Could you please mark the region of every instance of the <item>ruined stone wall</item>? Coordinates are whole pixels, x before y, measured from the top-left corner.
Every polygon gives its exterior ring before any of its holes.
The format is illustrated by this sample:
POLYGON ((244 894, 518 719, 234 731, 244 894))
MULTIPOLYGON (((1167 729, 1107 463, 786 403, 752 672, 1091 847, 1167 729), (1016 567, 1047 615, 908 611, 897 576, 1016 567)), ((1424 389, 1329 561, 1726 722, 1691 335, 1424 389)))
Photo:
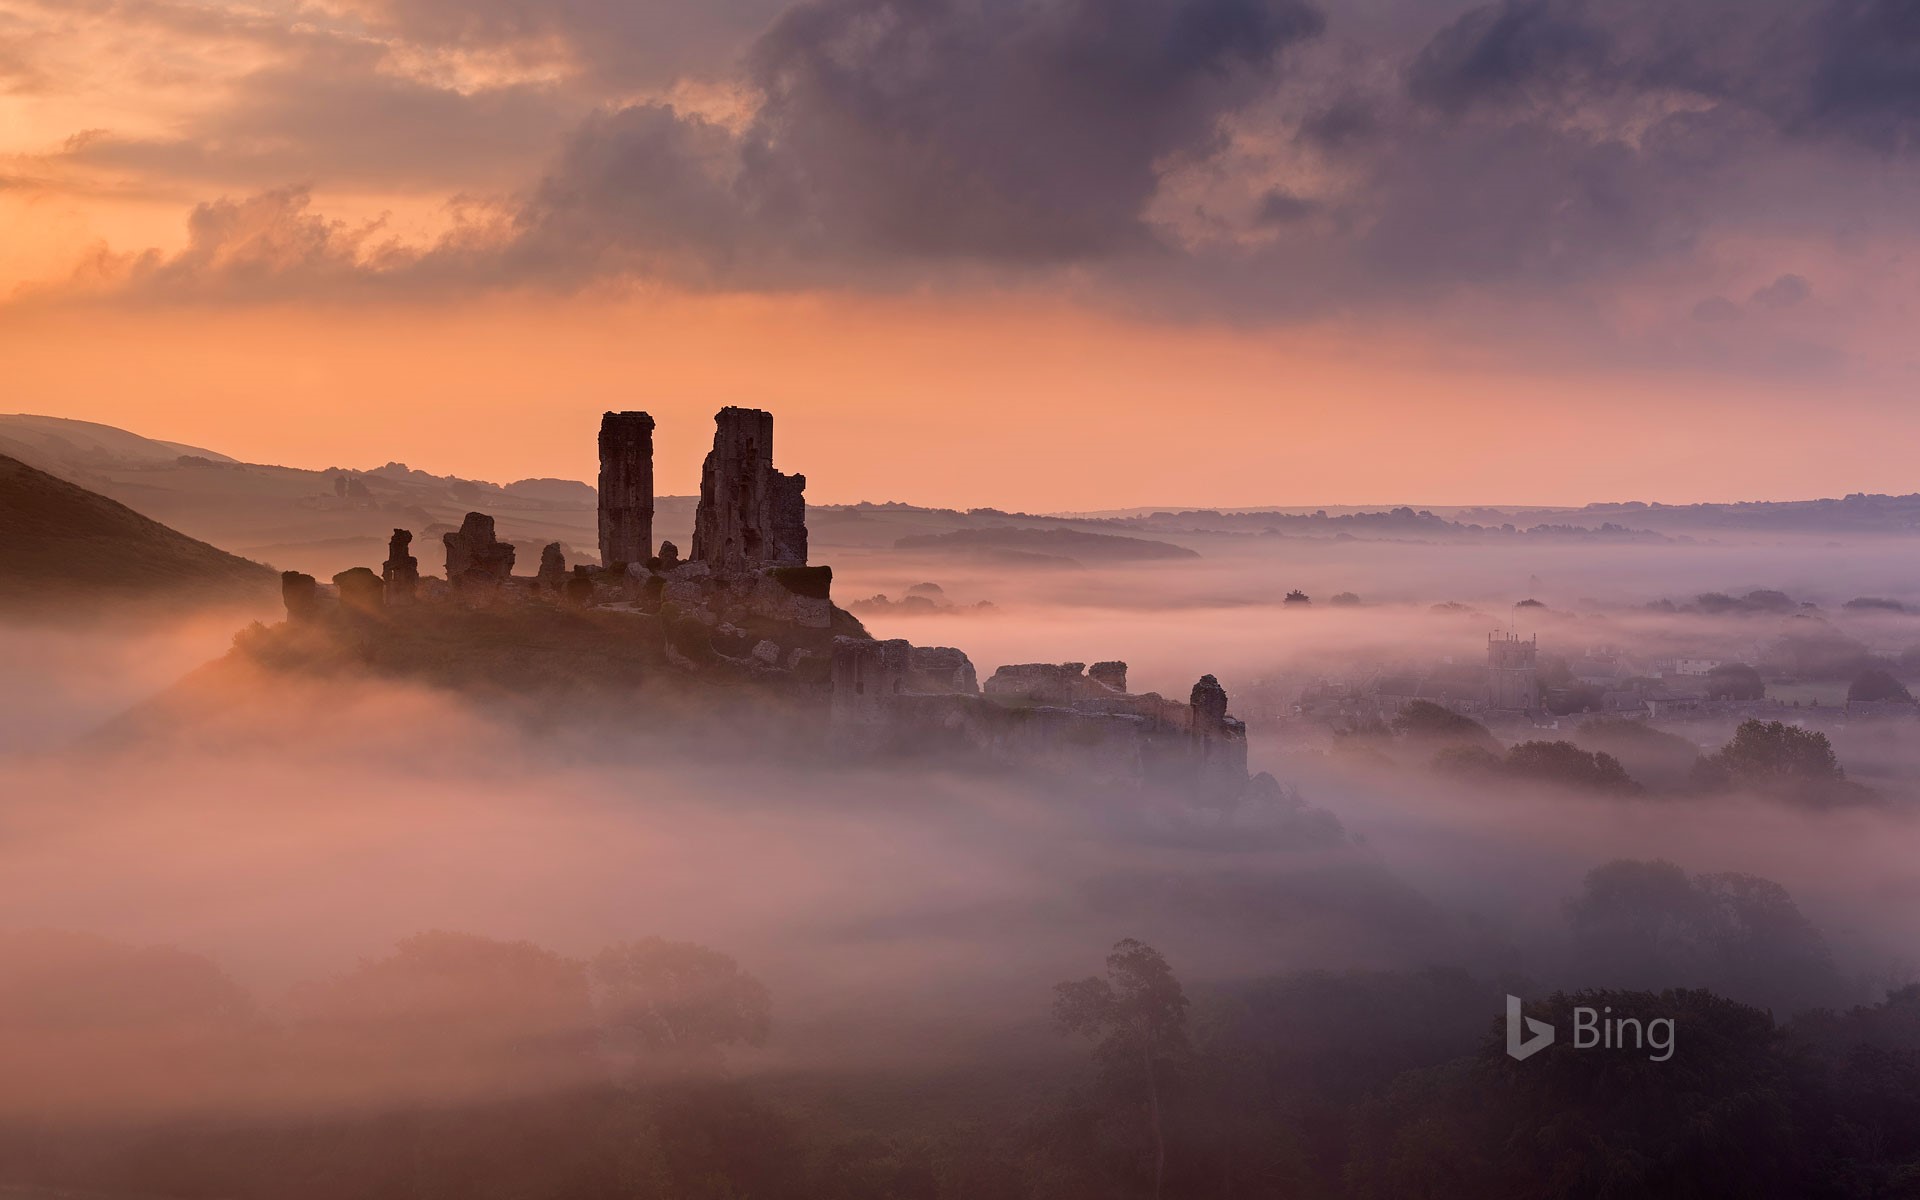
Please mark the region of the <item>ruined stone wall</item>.
POLYGON ((805 566, 807 559, 804 491, 805 476, 783 474, 773 468, 773 415, 762 410, 728 407, 717 413, 714 447, 705 460, 690 560, 707 562, 716 571, 739 571, 768 566, 805 566))
POLYGON ((501 542, 496 538, 494 519, 486 514, 470 512, 466 516, 459 531, 445 534, 443 540, 447 553, 446 570, 448 582, 456 587, 502 585, 510 579, 516 552, 512 544, 501 542))
POLYGON ((625 563, 643 563, 653 556, 652 537, 654 511, 653 444, 654 419, 646 412, 605 412, 599 434, 600 470, 598 488, 599 547, 603 566, 625 563))
POLYGON ((830 720, 834 726, 847 730, 877 727, 890 722, 894 698, 905 693, 912 648, 905 639, 867 640, 844 637, 835 639, 830 665, 830 720))
POLYGON ((1102 703, 1126 696, 1125 686, 1127 667, 1123 661, 1096 663, 1090 672, 1084 663, 1073 662, 1057 664, 1042 663, 1012 664, 999 667, 982 687, 987 694, 1034 704, 1071 706, 1102 703))
POLYGON ((1182 792, 1202 802, 1231 802, 1248 787, 1246 726, 1228 714, 1226 693, 1213 676, 1203 676, 1186 704, 1151 693, 1126 693, 1124 662, 1100 662, 1090 674, 1082 663, 1008 665, 998 669, 977 693, 971 687, 972 666, 958 650, 914 647, 904 641, 875 642, 844 638, 835 643, 832 667, 832 723, 838 743, 852 750, 963 754, 1063 775, 1092 784, 1152 785, 1182 792))

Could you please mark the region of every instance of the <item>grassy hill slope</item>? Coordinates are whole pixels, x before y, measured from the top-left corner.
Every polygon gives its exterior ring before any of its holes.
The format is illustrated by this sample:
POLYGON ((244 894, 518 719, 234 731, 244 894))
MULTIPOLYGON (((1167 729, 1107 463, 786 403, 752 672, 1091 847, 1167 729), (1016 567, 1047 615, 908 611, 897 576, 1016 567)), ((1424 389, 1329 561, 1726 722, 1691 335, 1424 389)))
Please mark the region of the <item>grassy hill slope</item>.
POLYGON ((234 556, 146 518, 117 502, 5 456, 0 456, 0 608, 66 610, 98 603, 133 600, 192 601, 244 600, 269 594, 278 581, 271 568, 234 556))

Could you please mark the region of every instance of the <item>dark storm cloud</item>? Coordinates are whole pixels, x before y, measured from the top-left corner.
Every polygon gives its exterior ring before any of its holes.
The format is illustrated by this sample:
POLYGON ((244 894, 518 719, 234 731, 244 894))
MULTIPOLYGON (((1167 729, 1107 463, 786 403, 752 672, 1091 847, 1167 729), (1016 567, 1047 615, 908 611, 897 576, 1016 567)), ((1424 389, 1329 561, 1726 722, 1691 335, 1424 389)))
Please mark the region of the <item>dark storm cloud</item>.
POLYGON ((792 7, 755 45, 747 62, 763 105, 728 155, 693 121, 668 131, 656 109, 625 110, 590 124, 572 143, 529 214, 539 238, 567 226, 617 240, 671 235, 657 220, 685 212, 688 196, 701 197, 694 237, 751 227, 798 257, 966 259, 1027 264, 1083 260, 1152 244, 1141 212, 1159 185, 1158 165, 1169 156, 1203 153, 1217 136, 1217 122, 1270 76, 1280 51, 1320 30, 1320 14, 1294 0, 813 0, 792 7))
POLYGON ((1822 262, 1821 249, 1920 232, 1911 205, 1898 202, 1920 100, 1920 19, 1892 0, 1509 0, 1477 5, 1401 0, 1313 8, 1307 0, 798 0, 744 0, 704 7, 604 0, 355 0, 374 38, 286 32, 276 62, 239 82, 234 101, 167 143, 92 137, 73 151, 89 160, 264 192, 205 212, 249 215, 197 228, 193 261, 172 274, 143 259, 148 290, 177 279, 204 297, 239 263, 250 290, 280 265, 318 287, 371 276, 400 289, 562 286, 641 278, 699 287, 883 289, 1036 283, 1127 308, 1249 320, 1424 307, 1464 289, 1599 343, 1594 316, 1633 287, 1657 289, 1667 354, 1718 353, 1738 335, 1775 343, 1820 310, 1783 270, 1822 262), (425 250, 393 248, 377 233, 331 226, 286 185, 338 186, 344 181, 504 196, 499 222, 425 250), (560 83, 451 90, 393 68, 408 46, 568 58, 580 69, 560 83), (1771 244, 1818 243, 1809 256, 1729 264, 1718 248, 1748 232, 1771 244), (1696 301, 1721 294, 1751 321, 1693 321, 1696 301), (665 88, 677 71, 704 87, 665 88))
POLYGON ((1477 105, 1590 102, 1626 92, 1675 91, 1764 115, 1785 135, 1808 138, 1842 137, 1882 150, 1906 147, 1920 127, 1920 7, 1909 0, 1685 0, 1672 4, 1640 0, 1506 0, 1469 11, 1440 31, 1409 66, 1409 90, 1419 100, 1456 113, 1477 105))
POLYGON ((708 273, 843 281, 940 272, 939 264, 1021 268, 1137 257, 1187 258, 1169 274, 1219 273, 1238 303, 1288 308, 1304 293, 1352 298, 1436 287, 1574 284, 1689 255, 1734 208, 1806 216, 1800 193, 1755 194, 1754 172, 1784 145, 1844 144, 1851 152, 1878 153, 1904 118, 1903 63, 1887 5, 1549 0, 1517 0, 1440 13, 1434 34, 1395 63, 1376 45, 1317 45, 1325 23, 1314 9, 1254 0, 973 0, 809 0, 790 9, 752 47, 746 72, 761 105, 735 138, 650 107, 602 116, 577 135, 524 214, 531 243, 550 255, 584 243, 593 262, 698 258, 708 273), (1267 242, 1170 250, 1179 239, 1145 215, 1173 168, 1198 162, 1219 179, 1268 168, 1235 159, 1222 123, 1256 112, 1274 133, 1339 166, 1342 181, 1331 190, 1272 183, 1250 187, 1238 213, 1204 212, 1207 228, 1265 231, 1267 242), (1289 46, 1323 59, 1305 86, 1275 61, 1289 46), (1830 79, 1863 57, 1879 64, 1852 93, 1839 94, 1830 79))

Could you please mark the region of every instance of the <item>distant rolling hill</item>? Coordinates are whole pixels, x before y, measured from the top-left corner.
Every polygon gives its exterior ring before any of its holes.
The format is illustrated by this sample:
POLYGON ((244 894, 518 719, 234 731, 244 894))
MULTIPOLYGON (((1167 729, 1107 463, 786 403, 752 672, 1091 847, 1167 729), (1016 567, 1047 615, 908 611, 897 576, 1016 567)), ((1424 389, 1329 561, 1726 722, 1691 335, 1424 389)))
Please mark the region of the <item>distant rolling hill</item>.
POLYGON ((1033 564, 1092 561, 1107 563, 1199 558, 1200 554, 1188 548, 1161 541, 1065 528, 1027 528, 1004 525, 987 528, 966 528, 943 533, 906 536, 895 540, 894 547, 900 550, 977 556, 986 555, 1014 566, 1020 559, 1033 560, 1033 564))
POLYGON ((121 504, 6 456, 0 456, 0 609, 66 614, 119 603, 181 604, 256 600, 270 596, 278 578, 271 568, 227 553, 146 518, 121 504))
POLYGON ((0 414, 0 452, 44 469, 52 465, 85 466, 117 462, 144 463, 173 463, 185 455, 215 462, 232 462, 231 458, 206 449, 144 437, 116 427, 91 422, 32 414, 0 414))
MULTIPOLYGON (((457 527, 467 511, 482 510, 499 518, 501 536, 518 544, 522 563, 537 563, 542 545, 560 541, 570 561, 593 558, 597 542, 594 488, 582 482, 531 478, 506 485, 428 474, 395 462, 365 471, 348 468, 306 469, 236 461, 229 456, 89 422, 33 415, 0 416, 0 455, 7 455, 121 503, 176 530, 244 555, 325 578, 352 566, 380 567, 393 528, 412 529, 424 570, 438 570, 440 534, 457 527)), ((656 532, 685 546, 692 522, 693 498, 658 497, 656 532)))

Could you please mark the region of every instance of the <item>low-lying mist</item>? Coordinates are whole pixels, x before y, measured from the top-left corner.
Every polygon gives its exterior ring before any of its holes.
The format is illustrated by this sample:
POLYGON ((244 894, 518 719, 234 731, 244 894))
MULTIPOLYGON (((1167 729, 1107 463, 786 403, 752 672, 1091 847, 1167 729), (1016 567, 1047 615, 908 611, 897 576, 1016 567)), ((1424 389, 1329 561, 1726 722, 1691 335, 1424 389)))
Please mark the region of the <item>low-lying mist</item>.
MULTIPOLYGON (((0 1118, 74 1128, 176 1121, 340 1121, 417 1105, 500 1103, 600 1086, 627 1056, 794 1094, 827 1079, 925 1080, 1070 1068, 1079 1049, 1050 1031, 1056 983, 1082 976, 1121 938, 1150 943, 1196 996, 1230 998, 1257 987, 1435 989, 1451 998, 1439 1044, 1471 1046, 1510 989, 1699 987, 1788 1016, 1870 1002, 1913 978, 1920 829, 1895 782, 1920 768, 1910 737, 1862 728, 1836 742, 1849 769, 1880 786, 1877 803, 1812 807, 1753 792, 1607 794, 1518 776, 1439 770, 1427 748, 1373 754, 1359 740, 1282 738, 1254 718, 1251 762, 1278 786, 1236 806, 984 767, 787 755, 794 738, 745 723, 694 738, 621 704, 545 714, 391 678, 312 678, 230 664, 188 691, 168 690, 231 644, 233 619, 216 614, 168 625, 0 631, 8 682, 0 704, 0 959, 0 1118), (661 1057, 697 1010, 703 1058, 661 1057)), ((1181 696, 1205 672, 1242 698, 1421 661, 1478 662, 1492 627, 1538 633, 1543 655, 1616 645, 1643 654, 1754 656, 1784 635, 1817 628, 1891 658, 1920 628, 1905 612, 1841 608, 1856 593, 1903 599, 1872 566, 1849 574, 1815 546, 1741 546, 1718 557, 1669 545, 1547 552, 1285 542, 1285 556, 1047 572, 854 560, 835 579, 839 600, 935 581, 962 611, 877 610, 862 617, 873 634, 966 649, 984 677, 1003 662, 1126 659, 1134 688, 1181 696), (1695 595, 1785 590, 1792 609, 1703 612, 1695 595)), ((1299 1036, 1333 1038, 1336 1016, 1299 1036)))

